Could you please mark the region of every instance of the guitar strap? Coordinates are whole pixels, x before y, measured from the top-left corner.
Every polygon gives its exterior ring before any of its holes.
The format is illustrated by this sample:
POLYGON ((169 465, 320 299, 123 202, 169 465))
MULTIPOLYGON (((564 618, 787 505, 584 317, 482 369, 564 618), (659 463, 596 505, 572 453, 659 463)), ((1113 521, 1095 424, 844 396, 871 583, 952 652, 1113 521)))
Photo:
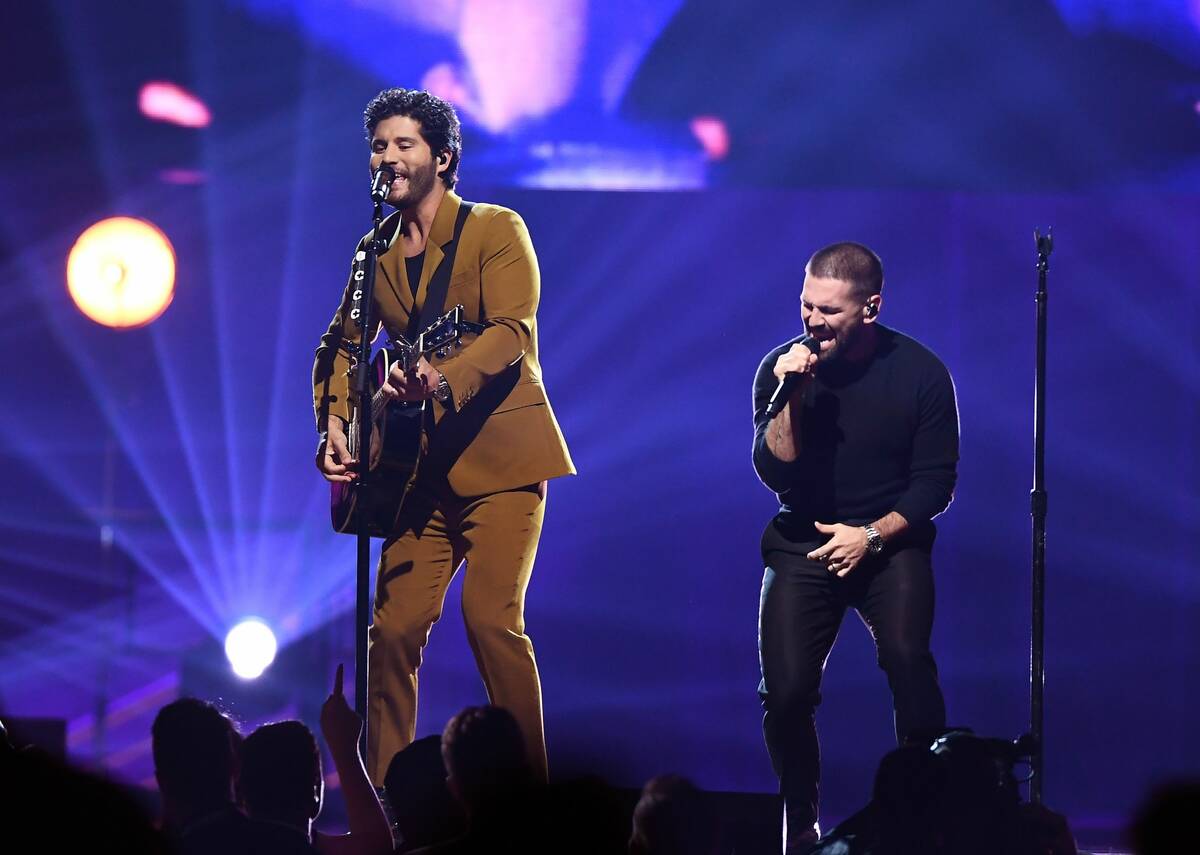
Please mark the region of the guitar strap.
POLYGON ((411 314, 406 335, 409 341, 415 343, 416 336, 430 325, 443 313, 460 237, 474 203, 464 201, 460 203, 452 239, 443 246, 443 258, 430 280, 425 300, 421 308, 419 315, 415 312, 411 314))

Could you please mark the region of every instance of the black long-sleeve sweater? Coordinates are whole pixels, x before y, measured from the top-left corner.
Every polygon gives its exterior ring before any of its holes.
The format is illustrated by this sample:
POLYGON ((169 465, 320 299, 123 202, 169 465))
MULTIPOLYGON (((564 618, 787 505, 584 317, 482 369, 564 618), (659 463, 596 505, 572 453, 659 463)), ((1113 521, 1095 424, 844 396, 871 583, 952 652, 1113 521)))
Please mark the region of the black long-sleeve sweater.
POLYGON ((952 500, 958 457, 958 418, 953 381, 938 356, 910 337, 878 324, 879 340, 875 354, 861 365, 840 360, 820 365, 804 397, 800 454, 791 464, 777 459, 767 446, 765 407, 778 382, 772 372, 775 362, 798 338, 774 349, 763 360, 756 374, 753 397, 755 432, 753 448, 753 466, 764 484, 779 494, 781 509, 774 522, 787 539, 799 542, 826 539, 813 530, 813 522, 865 525, 895 511, 908 520, 914 538, 932 537, 932 518, 944 511, 952 500))

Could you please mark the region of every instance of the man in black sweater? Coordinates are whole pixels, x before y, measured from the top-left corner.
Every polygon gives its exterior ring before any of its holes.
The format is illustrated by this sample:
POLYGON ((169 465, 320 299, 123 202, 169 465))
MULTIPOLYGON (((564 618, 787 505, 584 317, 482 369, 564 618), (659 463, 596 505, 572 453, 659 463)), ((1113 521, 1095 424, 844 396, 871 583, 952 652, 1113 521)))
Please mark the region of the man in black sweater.
POLYGON ((878 323, 883 277, 880 259, 864 245, 847 242, 822 248, 808 261, 801 299, 801 316, 817 352, 796 339, 771 351, 759 366, 754 385, 754 466, 761 480, 779 495, 781 507, 761 538, 764 567, 759 628, 765 739, 785 800, 785 848, 797 852, 817 838, 819 751, 814 718, 823 668, 847 607, 855 608, 870 629, 894 698, 896 734, 900 743, 944 728, 945 709, 929 644, 935 602, 930 554, 936 531, 932 521, 952 500, 958 456, 958 422, 953 381, 939 358, 913 339, 878 323), (779 381, 791 373, 800 378, 778 415, 769 417, 766 407, 779 381))

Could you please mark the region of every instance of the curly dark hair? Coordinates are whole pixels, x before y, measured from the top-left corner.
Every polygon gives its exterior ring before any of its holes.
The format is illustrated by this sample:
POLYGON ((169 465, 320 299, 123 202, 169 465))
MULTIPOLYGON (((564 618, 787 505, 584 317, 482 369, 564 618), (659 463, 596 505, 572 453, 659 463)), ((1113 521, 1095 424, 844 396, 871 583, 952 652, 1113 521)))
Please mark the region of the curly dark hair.
POLYGON ((395 116, 405 116, 419 123, 422 137, 436 156, 444 152, 450 153, 450 165, 439 175, 447 188, 453 188, 457 181, 462 149, 462 134, 460 122, 453 105, 425 91, 399 88, 390 88, 382 91, 369 102, 364 111, 364 126, 368 142, 372 139, 374 131, 380 121, 395 116))

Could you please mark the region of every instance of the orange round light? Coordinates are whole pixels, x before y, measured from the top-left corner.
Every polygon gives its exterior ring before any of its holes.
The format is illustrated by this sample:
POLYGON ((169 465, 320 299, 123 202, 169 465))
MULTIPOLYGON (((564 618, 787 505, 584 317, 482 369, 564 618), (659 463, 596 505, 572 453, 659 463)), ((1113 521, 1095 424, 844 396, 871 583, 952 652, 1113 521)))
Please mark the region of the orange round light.
POLYGON ((116 328, 136 327, 150 323, 162 314, 174 296, 175 256, 172 245, 160 230, 148 222, 128 217, 115 217, 100 221, 82 233, 70 252, 67 263, 68 290, 77 307, 88 317, 101 324, 116 328))

